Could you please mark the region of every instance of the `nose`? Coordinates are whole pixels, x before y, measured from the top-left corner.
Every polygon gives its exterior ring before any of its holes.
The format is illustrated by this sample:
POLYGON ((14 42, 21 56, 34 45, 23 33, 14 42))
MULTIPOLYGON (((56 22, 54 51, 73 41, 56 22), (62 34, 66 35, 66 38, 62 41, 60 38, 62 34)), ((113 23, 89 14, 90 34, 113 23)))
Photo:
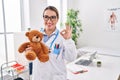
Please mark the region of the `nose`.
POLYGON ((49 18, 47 22, 52 22, 51 18, 49 18))
POLYGON ((36 38, 39 38, 37 35, 36 38))

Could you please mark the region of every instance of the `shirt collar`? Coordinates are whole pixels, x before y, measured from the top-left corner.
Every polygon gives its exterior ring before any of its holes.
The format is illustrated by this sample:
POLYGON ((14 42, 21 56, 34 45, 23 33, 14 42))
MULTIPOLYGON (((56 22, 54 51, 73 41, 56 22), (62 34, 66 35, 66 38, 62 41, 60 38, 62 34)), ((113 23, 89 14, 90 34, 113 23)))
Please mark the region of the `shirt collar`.
MULTIPOLYGON (((58 31, 57 27, 55 30, 51 35, 56 35, 58 31)), ((45 29, 41 29, 41 31, 45 37, 47 34, 45 33, 45 29)))

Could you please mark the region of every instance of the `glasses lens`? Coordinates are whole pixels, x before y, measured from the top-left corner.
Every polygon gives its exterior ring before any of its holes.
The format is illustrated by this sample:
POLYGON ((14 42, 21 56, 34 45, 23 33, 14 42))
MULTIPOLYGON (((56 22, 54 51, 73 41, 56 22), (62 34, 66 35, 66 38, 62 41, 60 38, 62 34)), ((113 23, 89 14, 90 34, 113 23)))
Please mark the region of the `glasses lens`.
POLYGON ((51 19, 54 20, 56 19, 56 16, 51 16, 51 19))
POLYGON ((46 15, 42 17, 45 18, 43 19, 47 21, 49 18, 50 17, 46 15))
POLYGON ((46 21, 50 19, 51 20, 53 21, 56 20, 57 17, 55 16, 50 16, 50 17, 46 15, 43 16, 44 20, 46 20, 46 21))

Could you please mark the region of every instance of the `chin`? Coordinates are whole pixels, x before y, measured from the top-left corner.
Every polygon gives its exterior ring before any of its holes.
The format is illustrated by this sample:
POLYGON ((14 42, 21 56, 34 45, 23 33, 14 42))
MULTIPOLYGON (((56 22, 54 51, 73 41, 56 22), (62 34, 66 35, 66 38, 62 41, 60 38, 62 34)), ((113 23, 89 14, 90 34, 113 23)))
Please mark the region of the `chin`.
POLYGON ((48 26, 49 31, 50 30, 54 28, 52 26, 48 26))

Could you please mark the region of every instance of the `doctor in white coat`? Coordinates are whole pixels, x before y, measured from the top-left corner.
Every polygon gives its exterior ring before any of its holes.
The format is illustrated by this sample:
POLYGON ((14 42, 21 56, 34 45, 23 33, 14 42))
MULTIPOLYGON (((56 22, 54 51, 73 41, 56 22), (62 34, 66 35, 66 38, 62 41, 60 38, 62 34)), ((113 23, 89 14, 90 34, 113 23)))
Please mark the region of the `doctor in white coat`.
POLYGON ((59 17, 59 15, 58 11, 55 7, 51 6, 47 6, 49 7, 46 7, 43 13, 44 24, 45 26, 43 30, 42 31, 44 35, 43 42, 50 48, 51 52, 49 54, 49 61, 42 63, 44 62, 40 62, 36 57, 36 60, 33 61, 33 67, 32 76, 32 80, 67 80, 67 75, 65 63, 65 60, 70 61, 71 61, 75 60, 77 56, 76 47, 73 40, 71 39, 71 35, 72 29, 67 25, 65 30, 64 28, 64 30, 60 32, 57 28, 56 25, 58 21, 59 17))

